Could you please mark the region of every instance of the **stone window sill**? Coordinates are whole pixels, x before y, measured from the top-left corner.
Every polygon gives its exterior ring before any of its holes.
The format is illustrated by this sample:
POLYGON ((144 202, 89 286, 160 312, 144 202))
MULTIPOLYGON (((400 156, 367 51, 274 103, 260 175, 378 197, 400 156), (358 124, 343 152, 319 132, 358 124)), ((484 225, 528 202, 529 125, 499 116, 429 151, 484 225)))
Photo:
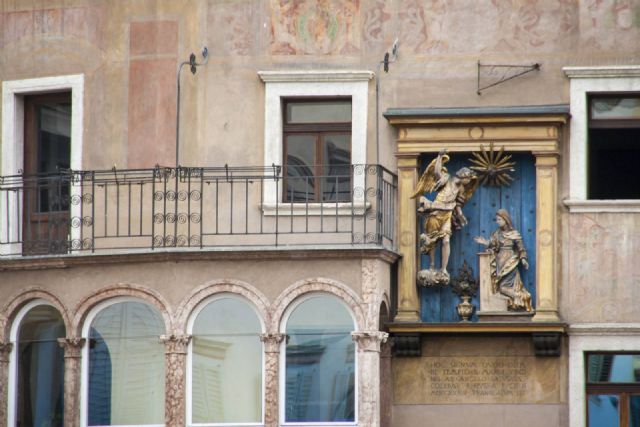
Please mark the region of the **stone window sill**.
POLYGON ((564 203, 568 208, 570 213, 640 213, 640 200, 588 200, 566 199, 565 198, 564 203))

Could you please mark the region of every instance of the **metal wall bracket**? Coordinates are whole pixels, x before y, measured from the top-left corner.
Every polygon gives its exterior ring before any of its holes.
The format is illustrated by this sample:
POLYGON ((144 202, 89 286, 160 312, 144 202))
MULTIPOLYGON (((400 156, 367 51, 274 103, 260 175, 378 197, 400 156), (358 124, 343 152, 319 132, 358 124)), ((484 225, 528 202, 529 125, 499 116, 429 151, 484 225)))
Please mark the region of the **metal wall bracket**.
POLYGON ((479 60, 477 63, 477 94, 480 95, 482 91, 491 87, 498 85, 507 81, 521 76, 531 72, 540 70, 541 64, 537 63, 530 65, 517 65, 495 64, 481 64, 479 60), (481 80, 483 76, 488 80, 491 82, 481 87, 481 80))
POLYGON ((399 357, 417 357, 421 356, 421 335, 418 333, 397 333, 393 335, 393 346, 394 356, 399 357))
POLYGON ((532 337, 535 355, 545 357, 557 357, 561 355, 561 345, 562 341, 560 333, 533 333, 532 337))

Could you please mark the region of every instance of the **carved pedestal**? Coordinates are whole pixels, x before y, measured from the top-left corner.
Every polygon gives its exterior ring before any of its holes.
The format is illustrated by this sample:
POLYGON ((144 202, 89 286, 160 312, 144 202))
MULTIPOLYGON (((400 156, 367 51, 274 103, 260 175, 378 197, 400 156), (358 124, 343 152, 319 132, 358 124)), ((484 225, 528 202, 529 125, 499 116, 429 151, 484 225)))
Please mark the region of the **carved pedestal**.
POLYGON ((75 427, 80 427, 80 399, 81 377, 81 368, 82 350, 86 340, 78 337, 58 338, 58 343, 64 350, 64 426, 75 427))
POLYGON ((0 426, 7 426, 7 405, 6 403, 8 399, 8 372, 9 358, 13 347, 13 343, 0 343, 0 426))
POLYGON ((160 341, 165 344, 165 355, 166 359, 165 372, 165 425, 168 427, 179 427, 185 425, 185 410, 186 406, 185 397, 186 360, 189 343, 191 339, 191 335, 170 335, 160 337, 160 341))
POLYGON ((358 346, 359 381, 358 388, 359 397, 358 406, 358 423, 359 427, 380 427, 380 411, 381 407, 380 392, 380 358, 381 344, 387 340, 388 334, 384 332, 376 331, 369 332, 353 332, 352 337, 358 346))
POLYGON ((280 346, 286 335, 279 333, 272 334, 267 333, 260 336, 261 340, 264 344, 265 364, 265 371, 264 375, 265 381, 265 427, 278 427, 278 416, 279 412, 278 407, 279 391, 278 387, 279 379, 279 362, 280 346))

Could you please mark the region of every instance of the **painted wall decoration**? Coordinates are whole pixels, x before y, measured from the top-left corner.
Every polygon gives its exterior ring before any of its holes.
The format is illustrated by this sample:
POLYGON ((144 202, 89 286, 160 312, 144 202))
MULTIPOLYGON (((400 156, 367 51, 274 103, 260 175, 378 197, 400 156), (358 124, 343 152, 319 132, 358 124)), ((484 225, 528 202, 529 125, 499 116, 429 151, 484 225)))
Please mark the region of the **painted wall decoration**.
MULTIPOLYGON (((500 209, 507 210, 515 228, 520 232, 528 257, 529 269, 520 269, 520 275, 526 289, 531 295, 531 301, 535 302, 535 266, 536 262, 535 241, 535 194, 536 194, 534 157, 529 154, 513 154, 512 159, 515 163, 515 171, 511 173, 513 180, 510 186, 480 186, 463 208, 463 212, 468 221, 466 227, 452 235, 450 248, 449 271, 456 275, 465 261, 471 266, 474 272, 478 273, 478 253, 484 250, 483 246, 474 241, 475 236, 490 236, 496 229, 496 212, 500 209)), ((456 307, 460 300, 452 291, 451 286, 420 287, 421 301, 421 317, 423 322, 458 322, 459 318, 456 307)), ((454 171, 469 165, 469 153, 461 154, 451 154, 451 161, 446 165, 448 169, 454 171)), ((420 258, 420 269, 429 268, 430 261, 428 255, 422 254, 420 258)), ((425 155, 421 161, 424 169, 435 157, 425 155)), ((478 309, 479 305, 479 296, 474 296, 471 301, 478 309)), ((436 253, 436 265, 440 262, 439 253, 436 253)), ((471 320, 477 320, 475 313, 471 320)), ((426 196, 433 198, 432 193, 426 196)))
POLYGON ((352 55, 360 52, 361 31, 360 14, 360 0, 271 0, 271 53, 275 55, 292 55, 305 54, 328 55, 334 54, 347 55, 352 55))

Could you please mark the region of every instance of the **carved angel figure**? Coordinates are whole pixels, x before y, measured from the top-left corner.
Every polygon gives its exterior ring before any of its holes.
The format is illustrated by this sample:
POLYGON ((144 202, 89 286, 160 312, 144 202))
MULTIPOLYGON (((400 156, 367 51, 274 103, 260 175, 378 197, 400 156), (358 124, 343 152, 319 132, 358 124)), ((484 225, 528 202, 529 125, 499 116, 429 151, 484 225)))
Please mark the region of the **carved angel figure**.
POLYGON ((444 166, 450 159, 445 150, 441 150, 438 156, 427 167, 420 178, 416 189, 411 199, 419 196, 419 203, 418 212, 425 217, 423 231, 420 236, 420 251, 430 256, 430 270, 419 272, 418 281, 424 285, 449 284, 449 275, 447 268, 450 252, 450 237, 454 229, 459 230, 467 224, 467 220, 462 212, 462 208, 478 187, 478 180, 476 174, 468 168, 463 167, 452 177, 444 166), (438 272, 435 268, 435 259, 436 245, 441 240, 441 267, 438 272), (436 192, 435 200, 431 201, 421 194, 436 192))
POLYGON ((497 211, 495 221, 499 228, 491 236, 489 240, 483 237, 476 237, 474 241, 487 247, 490 253, 490 260, 492 292, 504 295, 508 298, 507 306, 508 310, 529 312, 533 310, 531 303, 531 295, 524 286, 518 268, 520 264, 526 269, 528 269, 527 253, 525 249, 521 235, 514 227, 510 216, 506 210, 501 209, 497 211))

